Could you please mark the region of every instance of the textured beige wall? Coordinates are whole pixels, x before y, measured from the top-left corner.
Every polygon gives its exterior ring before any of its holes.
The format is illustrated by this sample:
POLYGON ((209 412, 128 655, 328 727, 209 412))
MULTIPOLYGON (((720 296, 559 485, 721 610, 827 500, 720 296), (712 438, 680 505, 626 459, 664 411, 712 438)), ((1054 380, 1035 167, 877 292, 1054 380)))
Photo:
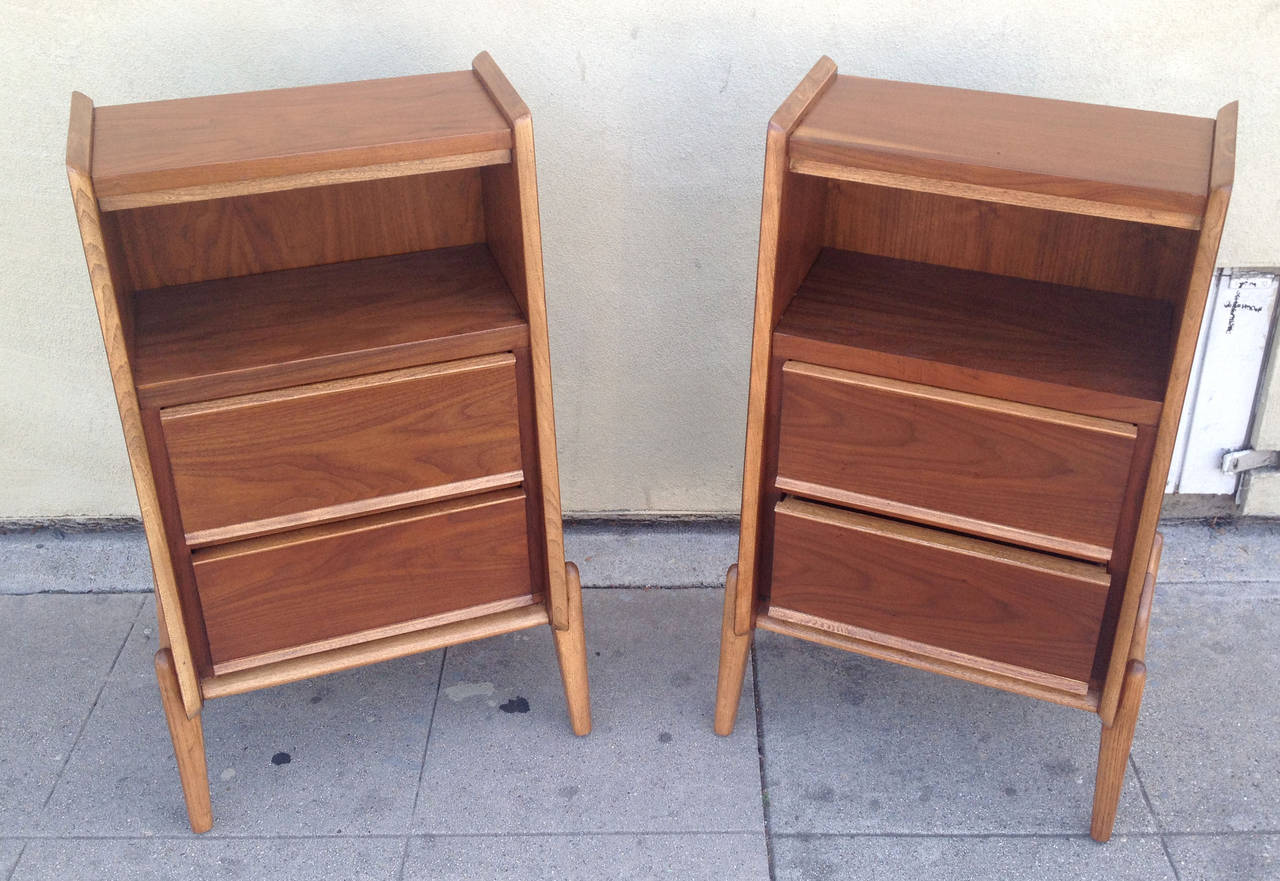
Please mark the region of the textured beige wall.
POLYGON ((473 0, 465 3, 224 0, 218 3, 4 2, 0 78, 4 96, 0 197, 0 518, 134 514, 136 509, 62 165, 69 92, 78 88, 104 104, 465 68, 478 49, 489 48, 530 105, 535 117, 564 501, 567 511, 728 511, 737 508, 764 135, 767 117, 822 52, 851 73, 1211 116, 1227 100, 1241 99, 1238 183, 1220 262, 1238 266, 1279 265, 1280 176, 1275 157, 1280 134, 1276 48, 1280 43, 1280 4, 1272 2, 1017 2, 1013 0, 757 3, 716 1, 623 4, 473 0))

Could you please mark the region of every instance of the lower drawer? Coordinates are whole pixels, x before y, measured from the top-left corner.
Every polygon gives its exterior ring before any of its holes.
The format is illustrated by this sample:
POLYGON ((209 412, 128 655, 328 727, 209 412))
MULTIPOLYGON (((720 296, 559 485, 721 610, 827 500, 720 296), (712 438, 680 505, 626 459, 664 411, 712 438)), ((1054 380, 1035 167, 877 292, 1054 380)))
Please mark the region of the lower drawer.
POLYGON ((1081 694, 1086 692, 1105 608, 1110 578, 1102 567, 789 498, 777 503, 770 614, 784 619, 791 612, 846 626, 852 635, 1081 694))
POLYGON ((193 563, 215 674, 405 631, 447 619, 440 616, 466 617, 462 610, 488 604, 493 612, 533 602, 523 491, 511 490, 473 498, 331 524, 194 552, 193 563))

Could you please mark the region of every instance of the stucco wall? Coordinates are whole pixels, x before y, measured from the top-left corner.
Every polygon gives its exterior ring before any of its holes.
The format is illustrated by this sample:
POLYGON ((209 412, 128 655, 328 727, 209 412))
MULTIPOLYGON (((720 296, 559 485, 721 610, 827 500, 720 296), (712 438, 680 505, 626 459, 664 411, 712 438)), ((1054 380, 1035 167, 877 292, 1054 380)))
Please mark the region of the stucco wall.
POLYGON ((4 3, 0 79, 5 94, 0 193, 0 518, 137 513, 62 165, 69 92, 77 88, 104 104, 465 68, 476 51, 489 48, 533 110, 535 124, 564 500, 567 511, 728 511, 736 508, 739 489, 765 121, 821 52, 833 56, 843 72, 1207 115, 1235 97, 1241 101, 1237 184, 1220 263, 1236 266, 1280 265, 1278 168, 1280 3, 965 0, 961 2, 653 3, 487 2, 224 2, 195 4, 135 2, 4 3))

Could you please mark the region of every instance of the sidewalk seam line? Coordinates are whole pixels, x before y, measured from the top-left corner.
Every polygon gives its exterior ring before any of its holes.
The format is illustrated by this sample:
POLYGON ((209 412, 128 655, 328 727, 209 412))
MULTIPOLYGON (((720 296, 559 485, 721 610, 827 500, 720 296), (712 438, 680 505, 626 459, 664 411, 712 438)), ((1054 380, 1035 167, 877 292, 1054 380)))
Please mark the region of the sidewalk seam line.
POLYGON ((447 657, 448 645, 441 650, 440 665, 435 692, 432 703, 431 712, 422 753, 422 760, 420 766, 417 786, 410 818, 408 833, 413 834, 425 773, 425 769, 430 739, 434 724, 434 720, 438 707, 438 703, 447 657))
POLYGON ((12 881, 12 879, 16 873, 19 864, 25 852, 25 849, 29 842, 28 840, 24 840, 21 846, 12 866, 6 875, 5 881, 12 881))
POLYGON ((770 808, 768 793, 762 711, 755 639, 752 633, 751 640, 750 653, 757 747, 760 781, 761 799, 768 874, 770 881, 777 881, 775 858, 773 845, 770 808))
POLYGON ((47 794, 41 805, 41 811, 47 808, 84 733, 106 687, 146 605, 145 598, 140 604, 106 672, 90 706, 82 721, 47 794))
POLYGON ((1175 881, 1181 881, 1181 877, 1164 836, 1164 826, 1156 810, 1148 792, 1135 759, 1131 751, 1128 757, 1128 764, 1132 769, 1142 797, 1160 833, 1159 838, 1162 850, 1173 874, 1175 881))
POLYGON ((398 881, 403 881, 407 858, 407 854, 409 846, 410 836, 406 834, 403 838, 402 842, 399 865, 396 877, 398 881))

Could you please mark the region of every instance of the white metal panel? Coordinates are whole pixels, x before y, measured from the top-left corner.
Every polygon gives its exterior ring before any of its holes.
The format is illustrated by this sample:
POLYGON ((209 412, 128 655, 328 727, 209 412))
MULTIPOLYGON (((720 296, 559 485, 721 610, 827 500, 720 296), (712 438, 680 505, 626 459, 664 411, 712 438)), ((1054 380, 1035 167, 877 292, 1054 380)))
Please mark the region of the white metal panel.
POLYGON ((1167 491, 1200 494, 1233 494, 1239 478, 1222 472, 1223 454, 1246 445, 1259 378, 1269 338, 1277 292, 1276 275, 1238 270, 1221 272, 1217 277, 1191 376, 1167 491))

